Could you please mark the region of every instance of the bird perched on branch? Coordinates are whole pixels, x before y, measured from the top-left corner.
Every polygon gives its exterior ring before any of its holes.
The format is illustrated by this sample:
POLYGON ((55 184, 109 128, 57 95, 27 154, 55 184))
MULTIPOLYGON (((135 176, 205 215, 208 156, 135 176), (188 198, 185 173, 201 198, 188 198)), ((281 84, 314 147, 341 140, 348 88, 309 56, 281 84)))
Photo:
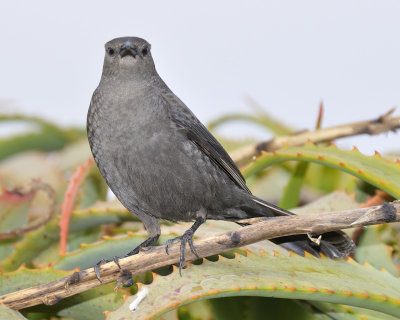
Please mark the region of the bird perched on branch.
MULTIPOLYGON (((154 244, 160 236, 159 218, 175 222, 182 221, 194 221, 194 225, 181 236, 167 242, 167 251, 174 242, 180 242, 180 269, 185 265, 185 246, 189 245, 193 253, 197 256, 193 241, 193 233, 208 219, 235 221, 255 217, 270 217, 293 214, 287 211, 253 196, 247 186, 239 170, 222 146, 181 100, 171 91, 157 73, 152 57, 150 44, 143 39, 135 37, 115 38, 105 44, 105 55, 103 71, 100 83, 93 95, 87 117, 87 130, 90 146, 96 163, 111 190, 125 207, 142 221, 149 235, 148 239, 126 255, 128 256, 138 253, 139 249, 154 244)), ((304 254, 304 250, 316 255, 322 253, 331 258, 347 256, 353 248, 353 243, 343 232, 330 232, 323 235, 319 244, 314 242, 306 235, 284 237, 271 240, 299 254, 304 254)), ((99 268, 104 260, 95 265, 96 275, 100 281, 99 268)))

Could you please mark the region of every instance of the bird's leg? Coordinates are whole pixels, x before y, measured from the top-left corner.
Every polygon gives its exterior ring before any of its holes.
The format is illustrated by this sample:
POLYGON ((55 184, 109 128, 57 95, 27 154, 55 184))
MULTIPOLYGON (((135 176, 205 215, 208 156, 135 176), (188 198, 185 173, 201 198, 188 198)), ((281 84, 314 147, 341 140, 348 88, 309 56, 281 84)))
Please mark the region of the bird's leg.
POLYGON ((182 236, 171 239, 167 241, 166 246, 166 253, 169 254, 169 249, 173 243, 180 241, 181 242, 180 249, 180 255, 179 272, 181 276, 181 269, 186 266, 185 254, 186 244, 187 243, 188 243, 191 250, 196 257, 199 258, 199 257, 193 244, 193 236, 195 232, 206 220, 204 217, 199 217, 195 222, 182 236))

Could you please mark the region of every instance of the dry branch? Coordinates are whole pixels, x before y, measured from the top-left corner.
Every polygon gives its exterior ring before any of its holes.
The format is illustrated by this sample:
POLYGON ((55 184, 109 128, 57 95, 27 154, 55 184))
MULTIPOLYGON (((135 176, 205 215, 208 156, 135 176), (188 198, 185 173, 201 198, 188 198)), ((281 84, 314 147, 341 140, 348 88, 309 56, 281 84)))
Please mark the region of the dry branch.
POLYGON ((314 143, 329 142, 338 138, 347 137, 363 134, 376 135, 384 132, 395 131, 400 128, 400 117, 391 117, 396 108, 393 108, 386 113, 380 116, 376 119, 365 121, 357 122, 311 131, 306 130, 288 135, 279 136, 265 142, 249 145, 231 153, 232 158, 239 166, 244 164, 251 160, 255 156, 261 155, 261 151, 271 151, 279 149, 286 145, 293 146, 298 146, 303 145, 307 142, 310 141, 314 143))
MULTIPOLYGON (((287 235, 312 233, 317 234, 342 229, 368 225, 400 221, 400 200, 390 203, 385 203, 380 206, 316 215, 308 215, 266 218, 259 218, 242 221, 256 223, 231 232, 194 241, 195 246, 200 257, 205 257, 217 254, 230 249, 239 247, 263 240, 287 235)), ((50 306, 62 299, 101 285, 96 278, 93 268, 90 268, 61 279, 45 284, 21 290, 1 296, 0 301, 9 307, 16 310, 44 303, 50 306)), ((179 262, 179 245, 172 245, 169 256, 165 252, 165 246, 153 247, 143 251, 136 255, 119 260, 122 270, 129 270, 134 275, 179 262)), ((101 275, 104 283, 118 281, 122 273, 113 261, 101 266, 101 275)), ((185 254, 189 261, 196 259, 188 247, 185 254)))

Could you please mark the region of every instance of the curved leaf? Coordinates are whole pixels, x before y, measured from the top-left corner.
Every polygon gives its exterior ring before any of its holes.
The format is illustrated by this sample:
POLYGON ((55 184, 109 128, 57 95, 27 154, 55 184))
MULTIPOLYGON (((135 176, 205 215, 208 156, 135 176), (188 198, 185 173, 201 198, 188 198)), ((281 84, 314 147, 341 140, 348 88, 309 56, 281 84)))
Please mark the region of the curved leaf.
POLYGON ((68 143, 81 138, 86 135, 85 131, 80 129, 69 129, 65 130, 60 128, 56 125, 38 118, 21 115, 0 115, 0 121, 20 121, 29 122, 38 125, 39 130, 37 131, 0 140, 0 160, 22 151, 31 150, 35 150, 50 151, 60 149, 68 143))
POLYGON ((377 154, 370 156, 363 155, 356 148, 351 151, 338 149, 334 144, 328 147, 320 147, 308 142, 305 146, 297 147, 292 147, 288 146, 273 152, 266 152, 255 160, 248 166, 244 172, 244 176, 248 177, 255 174, 271 165, 287 161, 300 161, 313 162, 328 166, 346 172, 363 180, 388 193, 397 199, 400 198, 400 163, 385 159, 381 155, 377 154))
POLYGON ((168 276, 164 277, 154 275, 154 281, 148 285, 141 285, 136 296, 129 297, 119 309, 108 314, 107 320, 118 319, 124 316, 128 319, 145 319, 158 316, 167 311, 195 300, 231 296, 259 296, 332 302, 362 307, 379 311, 400 317, 400 280, 385 272, 379 271, 370 266, 359 265, 354 261, 319 259, 310 256, 302 257, 296 255, 286 256, 280 255, 272 256, 261 251, 261 255, 252 253, 247 257, 236 254, 236 259, 220 258, 217 263, 206 261, 201 265, 192 265, 184 271, 181 278, 176 270, 168 276), (141 292, 147 292, 134 313, 130 311, 129 306, 141 292))
POLYGON ((211 130, 213 130, 217 127, 228 122, 237 121, 243 121, 248 122, 259 125, 270 130, 276 135, 282 135, 289 134, 293 132, 293 130, 289 128, 285 125, 265 112, 263 112, 256 115, 252 115, 246 114, 236 113, 225 115, 209 123, 207 127, 211 130))
POLYGON ((17 311, 10 309, 4 305, 0 305, 0 320, 24 320, 26 319, 22 314, 17 311))
MULTIPOLYGON (((3 270, 8 271, 14 270, 24 263, 28 264, 40 253, 49 247, 53 243, 59 240, 58 216, 43 226, 25 235, 23 239, 15 245, 14 250, 7 258, 0 262, 0 266, 3 270)), ((137 220, 133 215, 125 212, 93 211, 89 209, 86 209, 79 213, 74 212, 71 218, 70 227, 70 232, 80 231, 83 230, 108 223, 116 223, 126 221, 133 221, 137 220)))

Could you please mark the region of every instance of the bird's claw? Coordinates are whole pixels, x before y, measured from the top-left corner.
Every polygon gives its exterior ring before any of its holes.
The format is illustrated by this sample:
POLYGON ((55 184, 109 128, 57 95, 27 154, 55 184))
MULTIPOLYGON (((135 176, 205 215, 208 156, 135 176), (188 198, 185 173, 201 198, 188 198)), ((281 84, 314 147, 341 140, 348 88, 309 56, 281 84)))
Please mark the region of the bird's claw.
POLYGON ((117 268, 121 269, 121 267, 119 263, 119 257, 115 256, 114 256, 112 260, 107 260, 103 259, 96 263, 94 267, 94 271, 98 280, 102 283, 101 277, 100 274, 100 266, 111 261, 115 261, 113 262, 119 267, 117 268))
POLYGON ((110 261, 109 260, 101 259, 100 261, 96 263, 94 267, 94 271, 98 280, 102 283, 101 277, 100 274, 100 267, 101 265, 106 263, 110 261))
POLYGON ((169 250, 172 244, 173 244, 180 241, 181 245, 180 246, 180 255, 179 270, 179 274, 182 275, 181 272, 182 268, 186 268, 186 263, 185 254, 186 244, 188 243, 191 250, 194 255, 198 258, 199 258, 199 256, 194 246, 193 241, 193 236, 194 232, 193 231, 189 229, 181 236, 177 237, 173 239, 169 239, 166 243, 166 253, 169 254, 169 250))
POLYGON ((113 259, 114 263, 118 266, 119 269, 121 269, 121 267, 119 263, 119 260, 120 258, 116 256, 114 256, 113 259))

